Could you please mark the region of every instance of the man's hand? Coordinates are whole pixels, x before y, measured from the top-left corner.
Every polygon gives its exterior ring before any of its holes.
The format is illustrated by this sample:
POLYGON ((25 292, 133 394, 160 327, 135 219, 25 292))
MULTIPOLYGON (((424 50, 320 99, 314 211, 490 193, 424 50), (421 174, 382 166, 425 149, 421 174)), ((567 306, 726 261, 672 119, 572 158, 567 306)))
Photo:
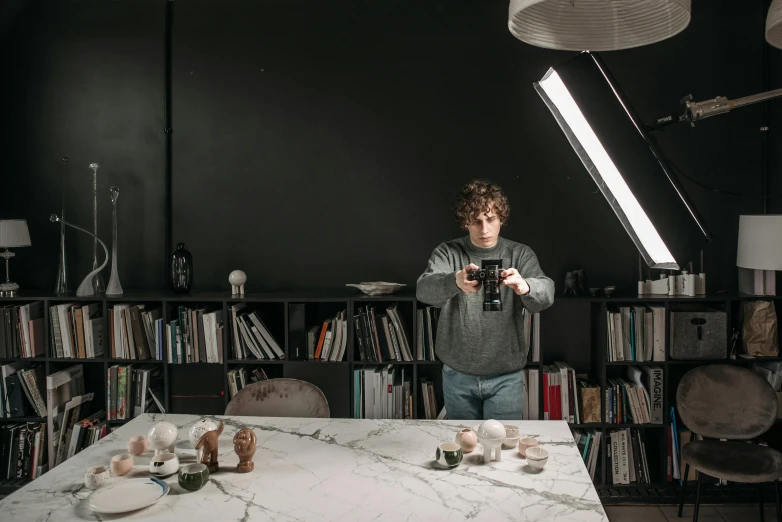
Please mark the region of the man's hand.
POLYGON ((480 285, 480 281, 471 281, 467 279, 470 270, 479 269, 477 265, 471 263, 461 270, 456 273, 456 285, 466 294, 471 294, 476 293, 479 289, 480 285))
POLYGON ((514 267, 501 272, 500 277, 504 278, 500 283, 512 288, 517 295, 524 295, 529 293, 530 289, 528 284, 514 267))

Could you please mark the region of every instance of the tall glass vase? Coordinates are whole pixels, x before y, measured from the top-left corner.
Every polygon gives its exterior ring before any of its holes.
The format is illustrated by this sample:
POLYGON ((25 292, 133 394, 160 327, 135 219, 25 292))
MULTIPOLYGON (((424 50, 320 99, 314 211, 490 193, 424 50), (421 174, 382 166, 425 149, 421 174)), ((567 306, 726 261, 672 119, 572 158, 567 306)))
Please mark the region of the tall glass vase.
MULTIPOLYGON (((60 228, 59 253, 59 259, 55 294, 67 294, 69 290, 67 275, 65 243, 65 225, 63 220, 60 228)), ((64 221, 64 212, 66 188, 68 157, 63 157, 62 193, 61 202, 61 216, 64 221)))
POLYGON ((117 237, 118 233, 117 220, 117 201, 119 194, 119 189, 116 187, 111 187, 110 190, 111 201, 113 206, 112 213, 112 264, 110 277, 106 291, 106 296, 118 296, 123 294, 123 290, 119 280, 117 268, 117 237))
MULTIPOLYGON (((97 171, 99 167, 99 163, 90 163, 89 168, 93 170, 93 232, 95 236, 93 243, 93 263, 92 270, 94 271, 98 269, 98 248, 97 201, 97 171)), ((100 271, 98 271, 92 280, 92 286, 94 294, 100 294, 105 292, 105 285, 100 271)))

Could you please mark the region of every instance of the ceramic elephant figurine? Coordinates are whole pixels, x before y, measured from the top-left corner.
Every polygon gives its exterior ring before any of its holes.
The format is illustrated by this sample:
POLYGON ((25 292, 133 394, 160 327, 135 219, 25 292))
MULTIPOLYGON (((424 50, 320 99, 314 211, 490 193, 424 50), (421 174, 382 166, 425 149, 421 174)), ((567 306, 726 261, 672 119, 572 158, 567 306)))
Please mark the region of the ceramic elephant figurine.
POLYGON ((220 424, 217 429, 206 432, 200 439, 195 447, 196 451, 203 450, 201 460, 203 464, 207 465, 210 473, 213 473, 219 470, 218 455, 218 439, 224 428, 224 422, 220 420, 220 424))

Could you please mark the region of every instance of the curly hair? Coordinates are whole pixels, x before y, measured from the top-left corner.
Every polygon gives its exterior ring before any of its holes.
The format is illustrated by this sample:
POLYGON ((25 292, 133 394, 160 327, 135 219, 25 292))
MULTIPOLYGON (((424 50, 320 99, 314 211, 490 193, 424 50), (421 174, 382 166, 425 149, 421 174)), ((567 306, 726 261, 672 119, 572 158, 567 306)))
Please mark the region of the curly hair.
POLYGON ((510 213, 510 205, 507 197, 500 186, 488 180, 482 179, 475 179, 463 186, 454 206, 454 217, 461 228, 466 229, 480 213, 489 211, 492 207, 502 224, 507 223, 510 213))

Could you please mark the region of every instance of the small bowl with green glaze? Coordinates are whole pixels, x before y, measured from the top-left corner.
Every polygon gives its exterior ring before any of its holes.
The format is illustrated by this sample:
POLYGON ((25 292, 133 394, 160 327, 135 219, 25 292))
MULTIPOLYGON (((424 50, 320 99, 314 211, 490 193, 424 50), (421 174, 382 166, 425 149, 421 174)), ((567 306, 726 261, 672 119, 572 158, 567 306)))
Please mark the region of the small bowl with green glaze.
POLYGON ((439 445, 436 452, 436 462, 441 466, 447 468, 455 468, 460 464, 463 458, 463 452, 460 444, 453 442, 444 442, 439 445))
POLYGON ((178 477, 179 485, 183 488, 190 491, 196 491, 202 488, 209 480, 209 472, 207 466, 202 463, 196 463, 183 466, 180 471, 178 477))

